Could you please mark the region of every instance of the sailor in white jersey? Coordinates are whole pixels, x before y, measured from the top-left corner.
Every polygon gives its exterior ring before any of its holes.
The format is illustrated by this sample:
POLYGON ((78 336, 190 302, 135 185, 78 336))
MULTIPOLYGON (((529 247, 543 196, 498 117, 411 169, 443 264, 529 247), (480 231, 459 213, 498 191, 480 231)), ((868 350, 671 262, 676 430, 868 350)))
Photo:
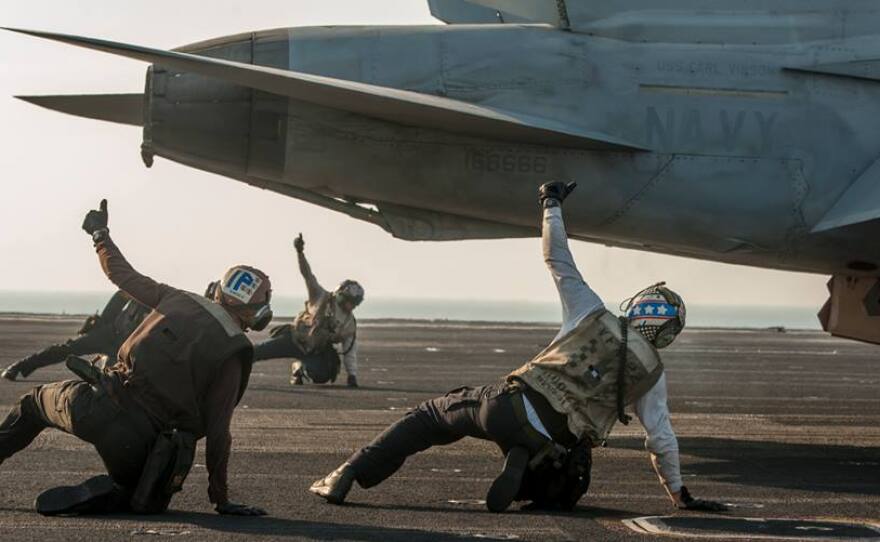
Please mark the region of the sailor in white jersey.
POLYGON ((342 504, 355 480, 363 488, 375 486, 396 472, 409 456, 433 446, 449 444, 467 436, 495 441, 506 456, 505 466, 488 491, 487 508, 500 513, 515 500, 531 501, 540 508, 571 509, 588 489, 592 462, 590 448, 602 445, 616 422, 630 422, 623 409, 631 404, 646 433, 645 445, 660 481, 674 505, 680 508, 713 511, 725 509, 720 503, 693 498, 683 485, 680 472, 678 443, 670 421, 665 373, 657 350, 669 345, 685 326, 685 305, 679 296, 660 283, 647 288, 628 301, 623 318, 614 317, 578 271, 569 248, 560 205, 574 188, 574 183, 552 182, 540 187, 540 201, 543 207, 543 255, 559 292, 564 322, 556 337, 544 351, 496 385, 460 388, 418 406, 329 475, 313 484, 310 491, 332 503, 342 504))

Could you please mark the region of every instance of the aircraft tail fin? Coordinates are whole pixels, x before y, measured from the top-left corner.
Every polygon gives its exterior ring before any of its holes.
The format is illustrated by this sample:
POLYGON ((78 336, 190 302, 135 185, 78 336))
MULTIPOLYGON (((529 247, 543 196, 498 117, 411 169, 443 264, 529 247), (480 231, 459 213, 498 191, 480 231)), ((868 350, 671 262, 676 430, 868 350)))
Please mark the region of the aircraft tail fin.
POLYGON ((74 95, 15 96, 16 98, 41 107, 81 117, 135 126, 143 126, 144 104, 144 94, 110 94, 74 95))
POLYGON ((607 134, 586 130, 563 122, 451 99, 439 96, 286 70, 139 46, 78 36, 7 28, 12 31, 157 64, 170 69, 197 74, 330 108, 409 126, 421 127, 487 139, 510 141, 528 144, 601 150, 644 151, 648 149, 607 134))

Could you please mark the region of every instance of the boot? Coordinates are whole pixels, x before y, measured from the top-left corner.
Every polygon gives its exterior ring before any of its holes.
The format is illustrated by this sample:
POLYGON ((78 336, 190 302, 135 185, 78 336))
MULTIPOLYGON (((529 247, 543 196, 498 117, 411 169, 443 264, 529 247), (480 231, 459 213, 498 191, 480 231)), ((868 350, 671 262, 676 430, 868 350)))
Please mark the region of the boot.
POLYGON ((101 475, 89 479, 78 485, 56 487, 43 492, 35 499, 35 508, 38 513, 45 516, 97 514, 115 512, 121 508, 124 492, 116 486, 111 477, 107 475, 101 475))
POLYGON ((527 449, 520 447, 514 447, 508 451, 503 470, 495 480, 489 490, 486 500, 487 507, 490 511, 498 513, 505 511, 515 499, 520 490, 525 473, 528 466, 529 455, 527 449))
POLYGON ((324 478, 313 483, 309 490, 312 493, 326 499, 329 503, 338 505, 343 504, 355 480, 355 473, 353 468, 350 463, 345 463, 324 478))
POLYGON ((21 362, 16 362, 7 367, 0 375, 4 379, 11 381, 16 381, 19 376, 27 376, 22 374, 23 372, 21 365, 21 362))
POLYGON ((31 355, 7 367, 0 376, 5 379, 12 381, 16 381, 19 377, 26 378, 37 369, 63 361, 70 353, 70 348, 65 344, 51 346, 40 352, 31 355))
POLYGON ((350 387, 355 388, 359 387, 358 380, 357 382, 357 377, 354 375, 349 374, 347 377, 347 386, 350 387))
POLYGON ((291 367, 290 385, 303 385, 304 383, 302 365, 298 362, 293 362, 291 367))
POLYGON ((71 355, 66 359, 66 367, 75 375, 85 382, 97 387, 100 385, 102 372, 90 361, 82 357, 71 355))

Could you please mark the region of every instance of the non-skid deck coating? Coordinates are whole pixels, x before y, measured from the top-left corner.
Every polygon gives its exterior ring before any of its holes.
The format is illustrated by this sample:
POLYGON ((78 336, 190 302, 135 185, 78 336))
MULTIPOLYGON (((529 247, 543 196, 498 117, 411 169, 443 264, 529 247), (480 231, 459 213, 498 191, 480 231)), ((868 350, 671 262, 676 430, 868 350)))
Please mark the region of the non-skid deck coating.
MULTIPOLYGON (((74 483, 101 471, 101 462, 90 446, 57 431, 45 431, 32 447, 0 465, 0 540, 263 540, 290 539, 407 541, 470 538, 538 540, 642 540, 662 537, 632 530, 622 521, 646 516, 693 515, 672 510, 651 469, 638 423, 616 429, 608 447, 595 452, 592 488, 575 513, 554 515, 514 512, 496 516, 479 504, 502 462, 492 444, 470 440, 417 455, 394 477, 370 492, 356 488, 343 508, 324 504, 305 491, 312 481, 329 471, 413 405, 458 386, 491 383, 535 354, 555 333, 550 327, 441 324, 364 324, 360 327, 362 389, 351 390, 341 386, 290 387, 286 362, 259 363, 234 421, 230 483, 234 499, 268 507, 270 518, 226 518, 215 515, 208 503, 202 450, 185 489, 172 503, 173 512, 162 517, 42 518, 30 510, 34 495, 52 485, 74 483)), ((880 347, 829 338, 821 333, 689 331, 663 356, 668 372, 674 426, 679 437, 685 481, 694 494, 732 503, 730 516, 869 522, 880 516, 880 347)), ((0 363, 5 364, 76 331, 80 322, 71 320, 25 320, 0 318, 0 363)), ((32 385, 69 377, 61 366, 34 373, 27 382, 0 382, 0 404, 4 410, 32 385)))

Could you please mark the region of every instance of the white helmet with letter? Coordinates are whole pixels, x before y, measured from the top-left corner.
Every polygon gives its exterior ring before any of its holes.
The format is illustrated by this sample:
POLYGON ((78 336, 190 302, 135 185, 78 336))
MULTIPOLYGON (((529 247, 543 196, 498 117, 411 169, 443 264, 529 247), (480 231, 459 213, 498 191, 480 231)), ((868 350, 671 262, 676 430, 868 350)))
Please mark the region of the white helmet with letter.
POLYGON ((220 304, 240 314, 246 313, 245 320, 249 329, 260 331, 266 328, 274 316, 271 307, 271 283, 268 276, 258 269, 248 266, 240 265, 231 268, 226 272, 222 280, 209 285, 205 295, 220 304))

